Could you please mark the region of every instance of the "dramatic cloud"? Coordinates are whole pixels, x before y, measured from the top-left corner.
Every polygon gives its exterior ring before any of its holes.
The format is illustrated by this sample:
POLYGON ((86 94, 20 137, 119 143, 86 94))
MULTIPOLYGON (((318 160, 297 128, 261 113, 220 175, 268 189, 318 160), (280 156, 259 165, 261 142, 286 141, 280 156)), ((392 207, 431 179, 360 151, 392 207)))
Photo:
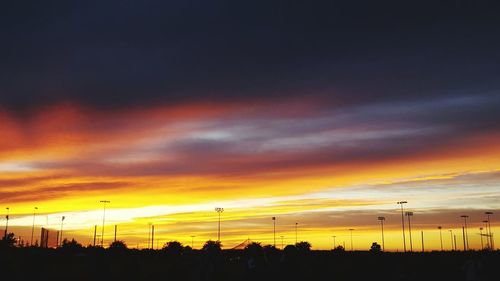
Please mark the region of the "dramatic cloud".
MULTIPOLYGON (((93 226, 101 220, 100 199, 111 200, 108 222, 119 224, 123 236, 141 244, 149 222, 157 223, 160 239, 179 239, 193 233, 201 239, 213 238, 214 206, 225 207, 225 242, 236 244, 249 237, 270 243, 269 217, 278 216, 282 234, 291 239, 295 222, 300 222, 302 232, 317 248, 331 247, 331 230, 344 233, 348 227, 356 227, 367 246, 378 236, 377 214, 387 215, 388 229, 396 238, 399 214, 394 202, 405 199, 416 213, 416 227, 431 231, 439 223, 456 230, 461 226, 456 214, 471 213, 471 225, 480 226, 482 210, 499 210, 500 122, 499 38, 496 34, 500 23, 493 3, 478 8, 471 4, 423 3, 361 3, 254 1, 245 4, 234 1, 68 1, 27 4, 14 0, 0 8, 0 204, 12 210, 12 228, 22 233, 31 225, 33 206, 39 207, 39 216, 45 216, 45 226, 56 229, 62 215, 66 216, 68 233, 87 240, 93 226)), ((396 242, 388 246, 393 249, 400 247, 396 242)))

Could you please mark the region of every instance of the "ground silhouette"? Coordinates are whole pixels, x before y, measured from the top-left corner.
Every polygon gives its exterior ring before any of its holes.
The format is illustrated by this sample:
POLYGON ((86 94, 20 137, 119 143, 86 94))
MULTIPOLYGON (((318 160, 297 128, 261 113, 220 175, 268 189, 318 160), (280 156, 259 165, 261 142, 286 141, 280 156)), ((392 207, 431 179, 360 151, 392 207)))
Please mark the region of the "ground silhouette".
POLYGON ((182 280, 345 280, 367 280, 371 279, 400 280, 497 280, 496 268, 500 261, 500 251, 462 252, 389 253, 381 251, 378 243, 365 251, 346 252, 342 247, 327 251, 310 250, 310 244, 304 241, 293 245, 288 245, 282 250, 270 245, 263 246, 257 242, 250 243, 242 250, 222 250, 220 241, 207 241, 201 250, 192 249, 184 246, 178 241, 167 242, 162 250, 142 249, 128 249, 124 241, 113 242, 107 250, 101 247, 84 247, 75 240, 64 240, 59 248, 17 247, 8 237, 2 240, 0 251, 0 264, 5 280, 182 280))

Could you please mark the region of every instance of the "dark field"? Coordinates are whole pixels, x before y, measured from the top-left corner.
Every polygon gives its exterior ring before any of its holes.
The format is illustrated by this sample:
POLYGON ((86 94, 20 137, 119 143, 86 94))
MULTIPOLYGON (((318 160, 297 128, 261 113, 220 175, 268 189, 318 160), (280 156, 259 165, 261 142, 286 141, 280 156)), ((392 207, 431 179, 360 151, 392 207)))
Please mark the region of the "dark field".
POLYGON ((254 254, 244 250, 231 250, 213 253, 192 250, 181 253, 147 250, 106 250, 99 248, 66 249, 14 248, 0 250, 1 280, 177 280, 499 280, 500 252, 466 252, 390 253, 315 251, 286 253, 276 250, 254 254))

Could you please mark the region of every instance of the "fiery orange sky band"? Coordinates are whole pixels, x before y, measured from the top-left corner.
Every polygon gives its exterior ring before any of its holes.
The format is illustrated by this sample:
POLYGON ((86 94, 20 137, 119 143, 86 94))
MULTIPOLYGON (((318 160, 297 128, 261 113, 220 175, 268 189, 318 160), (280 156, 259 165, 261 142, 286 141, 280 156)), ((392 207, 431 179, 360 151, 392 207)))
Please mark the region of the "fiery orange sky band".
MULTIPOLYGON (((435 124, 417 124, 393 121, 374 125, 367 121, 387 113, 388 108, 354 108, 350 111, 325 110, 317 100, 291 100, 278 105, 259 102, 189 103, 110 110, 95 109, 70 103, 47 106, 26 118, 6 110, 0 111, 0 207, 10 212, 9 230, 29 242, 35 205, 35 239, 39 238, 40 226, 58 231, 64 215, 64 237, 75 238, 84 244, 92 244, 94 224, 101 233, 103 208, 99 200, 110 200, 106 210, 105 245, 113 240, 113 224, 118 226, 118 237, 130 246, 143 248, 147 246, 149 224, 154 224, 156 242, 160 248, 167 241, 177 240, 197 248, 207 239, 217 239, 217 214, 214 207, 223 207, 221 240, 225 248, 232 248, 248 238, 266 244, 274 244, 272 216, 276 217, 276 245, 295 243, 295 223, 297 223, 297 239, 310 241, 314 249, 331 249, 334 240, 350 249, 351 237, 348 229, 353 228, 353 249, 367 250, 374 241, 382 244, 378 216, 385 216, 385 249, 402 251, 401 217, 397 201, 406 200, 405 209, 415 212, 412 218, 413 249, 420 249, 423 230, 426 250, 441 249, 438 226, 442 226, 444 249, 451 249, 451 235, 455 234, 459 249, 462 244, 462 214, 469 214, 468 228, 470 248, 481 248, 480 227, 484 227, 485 212, 500 210, 500 134, 493 130, 472 132, 458 136, 442 134, 448 129, 435 124)), ((496 213, 492 218, 492 232, 498 232, 496 213)), ((439 100, 444 108, 457 101, 439 100)), ((400 114, 412 114, 413 108, 402 108, 400 114)))

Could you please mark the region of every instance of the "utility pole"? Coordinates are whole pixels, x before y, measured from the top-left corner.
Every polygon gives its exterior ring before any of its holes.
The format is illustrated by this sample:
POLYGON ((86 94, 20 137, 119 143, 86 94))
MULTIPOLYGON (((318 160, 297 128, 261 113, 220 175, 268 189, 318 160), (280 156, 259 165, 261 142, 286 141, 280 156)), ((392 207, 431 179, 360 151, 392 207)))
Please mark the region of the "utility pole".
POLYGON ((94 226, 94 231, 93 244, 94 248, 96 245, 96 239, 97 225, 94 226))
POLYGON ((333 244, 334 247, 332 248, 335 249, 336 247, 336 236, 332 236, 333 238, 334 243, 333 244))
POLYGON ((400 201, 396 203, 401 205, 401 213, 402 225, 403 241, 404 248, 404 252, 406 252, 406 243, 405 236, 404 219, 404 215, 403 204, 405 204, 408 202, 406 201, 400 201))
POLYGON ((114 242, 116 242, 117 236, 117 226, 115 223, 114 230, 114 242))

